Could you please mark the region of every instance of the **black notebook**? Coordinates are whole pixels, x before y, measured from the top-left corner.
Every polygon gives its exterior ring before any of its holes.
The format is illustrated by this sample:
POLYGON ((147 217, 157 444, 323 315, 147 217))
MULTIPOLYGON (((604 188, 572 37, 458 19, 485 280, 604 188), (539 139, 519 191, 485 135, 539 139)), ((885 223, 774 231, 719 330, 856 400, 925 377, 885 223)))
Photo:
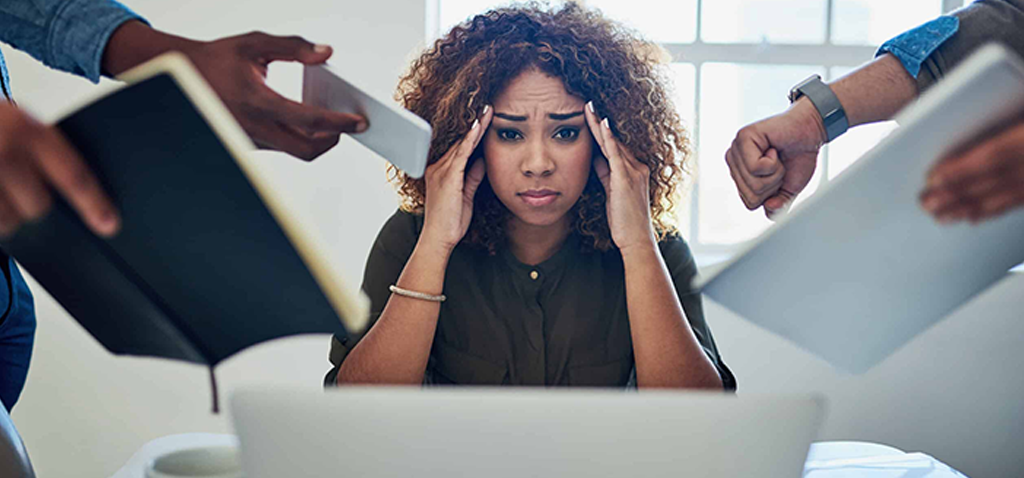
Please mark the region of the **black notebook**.
POLYGON ((89 332, 112 353, 169 358, 213 366, 244 348, 270 339, 297 334, 361 332, 366 325, 367 301, 357 290, 346 288, 307 235, 291 224, 290 217, 244 157, 253 145, 224 106, 183 55, 169 53, 126 74, 128 85, 99 99, 61 120, 58 126, 98 176, 122 215, 122 232, 107 240, 92 234, 71 207, 59 200, 44 219, 23 226, 14 236, 1 241, 4 248, 89 332))

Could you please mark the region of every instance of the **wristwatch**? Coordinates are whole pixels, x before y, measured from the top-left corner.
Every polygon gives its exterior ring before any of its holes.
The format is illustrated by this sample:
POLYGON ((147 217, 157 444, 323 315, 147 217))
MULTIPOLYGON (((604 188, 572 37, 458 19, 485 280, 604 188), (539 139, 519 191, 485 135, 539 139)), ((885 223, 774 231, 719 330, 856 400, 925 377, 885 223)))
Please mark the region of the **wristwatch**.
POLYGON ((806 95, 818 112, 824 125, 827 137, 826 143, 831 141, 847 131, 849 124, 846 114, 839 100, 830 87, 823 82, 820 75, 814 74, 792 88, 789 93, 789 99, 791 104, 806 95))

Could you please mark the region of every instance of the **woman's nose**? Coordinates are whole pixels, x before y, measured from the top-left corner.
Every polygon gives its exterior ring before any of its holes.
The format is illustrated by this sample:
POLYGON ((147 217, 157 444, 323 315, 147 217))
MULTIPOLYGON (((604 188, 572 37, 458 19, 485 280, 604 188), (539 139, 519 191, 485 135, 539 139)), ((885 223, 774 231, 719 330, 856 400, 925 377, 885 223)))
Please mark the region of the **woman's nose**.
POLYGON ((551 175, 555 171, 556 166, 547 153, 542 145, 535 145, 529 153, 529 155, 522 164, 522 171, 525 176, 530 177, 538 176, 543 177, 551 175))

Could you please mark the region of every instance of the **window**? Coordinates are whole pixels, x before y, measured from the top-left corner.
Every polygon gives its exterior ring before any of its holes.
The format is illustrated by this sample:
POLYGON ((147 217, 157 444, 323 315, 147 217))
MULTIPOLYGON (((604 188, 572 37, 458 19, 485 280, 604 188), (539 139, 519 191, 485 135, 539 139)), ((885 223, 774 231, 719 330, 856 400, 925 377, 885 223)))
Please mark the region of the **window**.
MULTIPOLYGON (((634 28, 653 41, 659 42, 677 61, 672 66, 676 104, 693 140, 697 176, 687 192, 687 201, 679 207, 679 227, 701 263, 721 259, 764 231, 771 224, 762 214, 748 211, 740 200, 722 157, 738 130, 746 124, 786 110, 786 94, 791 86, 815 72, 830 80, 839 77, 872 58, 878 45, 899 33, 963 5, 961 0, 579 0, 634 28)), ((892 122, 857 127, 822 150, 815 177, 797 200, 797 204, 840 173, 895 128, 892 122)), ((488 0, 428 0, 428 33, 434 37, 469 16, 509 2, 488 0)))

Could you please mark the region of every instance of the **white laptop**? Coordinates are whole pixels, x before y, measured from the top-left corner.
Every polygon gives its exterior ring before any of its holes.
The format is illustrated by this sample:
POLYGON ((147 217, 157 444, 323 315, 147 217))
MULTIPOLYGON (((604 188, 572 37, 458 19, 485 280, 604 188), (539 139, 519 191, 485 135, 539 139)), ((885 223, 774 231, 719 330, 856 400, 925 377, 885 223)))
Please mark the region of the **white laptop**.
POLYGON ((817 396, 772 397, 738 396, 707 392, 629 392, 570 389, 382 388, 347 387, 321 392, 242 390, 231 396, 231 414, 240 442, 244 472, 247 478, 316 477, 518 478, 531 477, 585 478, 728 477, 792 478, 801 476, 808 450, 824 418, 824 399, 817 396))
POLYGON ((896 117, 901 126, 840 176, 775 225, 716 273, 707 274, 694 283, 705 295, 752 322, 789 339, 841 369, 855 373, 866 371, 966 301, 1007 275, 1007 271, 1024 260, 1024 209, 981 224, 939 225, 920 208, 918 200, 927 172, 938 159, 986 130, 1024 111, 1024 62, 1001 46, 989 45, 979 50, 948 76, 896 117))

